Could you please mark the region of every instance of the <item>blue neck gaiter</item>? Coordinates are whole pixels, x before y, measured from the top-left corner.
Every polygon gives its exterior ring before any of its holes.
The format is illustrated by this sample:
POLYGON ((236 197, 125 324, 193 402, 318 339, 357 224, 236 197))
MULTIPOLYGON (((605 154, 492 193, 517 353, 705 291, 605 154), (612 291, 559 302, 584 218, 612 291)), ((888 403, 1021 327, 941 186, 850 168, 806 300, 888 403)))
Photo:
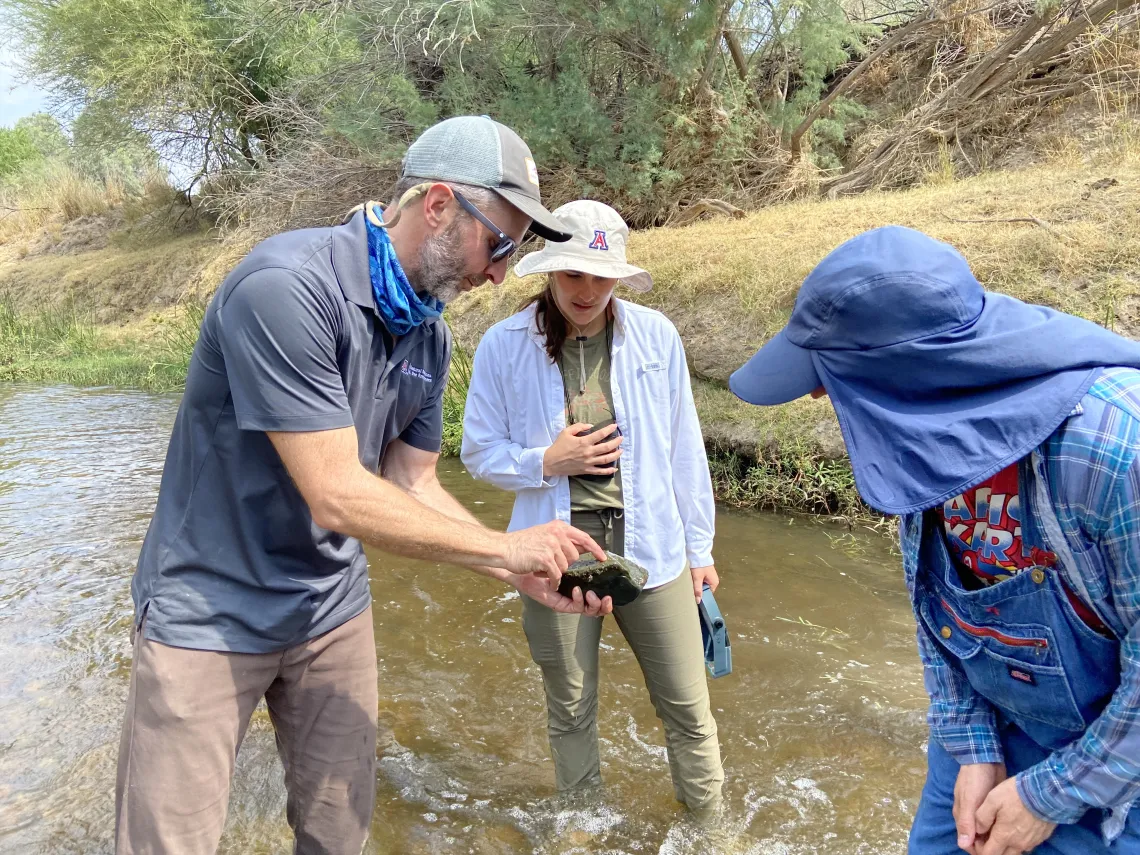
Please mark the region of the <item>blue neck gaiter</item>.
POLYGON ((365 213, 371 282, 377 308, 388 330, 395 336, 401 336, 425 322, 439 317, 444 309, 444 303, 431 297, 422 298, 416 294, 400 264, 385 228, 374 224, 366 211, 365 213))

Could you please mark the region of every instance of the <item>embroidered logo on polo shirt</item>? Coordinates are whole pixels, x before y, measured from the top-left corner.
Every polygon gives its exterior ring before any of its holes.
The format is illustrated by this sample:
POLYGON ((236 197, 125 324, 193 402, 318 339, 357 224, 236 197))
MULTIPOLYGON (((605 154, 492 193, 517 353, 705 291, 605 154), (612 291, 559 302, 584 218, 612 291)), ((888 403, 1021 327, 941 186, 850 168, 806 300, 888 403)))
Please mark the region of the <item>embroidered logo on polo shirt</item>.
POLYGON ((428 383, 432 382, 433 379, 431 374, 423 369, 415 366, 410 365, 409 361, 405 359, 402 364, 401 373, 405 375, 414 377, 428 383))

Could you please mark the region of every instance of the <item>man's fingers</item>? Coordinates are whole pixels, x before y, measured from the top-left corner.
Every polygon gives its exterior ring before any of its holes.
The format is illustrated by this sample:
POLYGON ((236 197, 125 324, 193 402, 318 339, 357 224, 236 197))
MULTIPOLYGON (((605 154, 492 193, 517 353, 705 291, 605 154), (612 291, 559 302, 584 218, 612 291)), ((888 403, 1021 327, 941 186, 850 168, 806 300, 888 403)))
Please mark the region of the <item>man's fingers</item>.
POLYGON ((548 588, 545 593, 545 600, 544 604, 558 612, 569 613, 580 613, 582 609, 580 597, 580 591, 577 587, 572 591, 571 596, 566 596, 558 592, 556 587, 554 588, 548 588))
POLYGON ((561 580, 563 574, 569 565, 578 559, 578 554, 574 547, 570 545, 567 541, 559 539, 558 548, 558 553, 552 556, 552 560, 557 561, 556 573, 550 573, 554 587, 557 587, 561 580))
POLYGON ((551 587, 557 589, 564 571, 577 557, 576 553, 571 557, 572 550, 562 538, 557 538, 553 544, 554 549, 547 559, 547 565, 544 574, 549 578, 551 587))
POLYGON ((580 435, 589 430, 594 426, 588 423, 574 423, 566 428, 565 430, 572 435, 576 436, 580 435))
POLYGON ((603 603, 602 599, 598 597, 594 591, 588 591, 585 596, 585 609, 584 614, 593 617, 600 616, 603 603))
POLYGON ((977 848, 978 855, 1022 855, 1017 850, 1007 847, 1006 842, 1006 836, 1001 829, 996 829, 996 833, 992 834, 984 841, 980 841, 980 845, 977 848))
POLYGON ((960 849, 971 853, 975 839, 975 818, 974 811, 970 806, 962 805, 956 798, 954 808, 954 816, 958 835, 957 844, 960 849))
POLYGON ((575 558, 582 553, 590 553, 600 561, 605 561, 607 558, 605 551, 586 533, 574 528, 570 527, 568 535, 572 544, 577 547, 575 558))
POLYGON ((616 472, 616 467, 604 468, 594 466, 590 466, 585 469, 584 474, 611 475, 616 472))
POLYGON ((562 611, 570 613, 581 613, 584 607, 583 604, 582 589, 576 585, 572 590, 570 596, 564 598, 562 611))
POLYGON ((992 829, 996 816, 996 809, 994 800, 987 796, 981 805, 977 810, 974 819, 974 828, 975 834, 988 834, 992 829))

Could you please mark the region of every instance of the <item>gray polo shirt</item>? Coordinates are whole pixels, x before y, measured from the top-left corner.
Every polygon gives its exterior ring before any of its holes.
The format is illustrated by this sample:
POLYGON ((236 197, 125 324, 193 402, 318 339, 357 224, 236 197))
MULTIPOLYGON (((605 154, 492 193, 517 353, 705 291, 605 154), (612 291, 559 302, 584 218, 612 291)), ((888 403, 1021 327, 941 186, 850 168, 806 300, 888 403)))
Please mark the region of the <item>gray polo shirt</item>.
POLYGON ((440 450, 443 402, 452 338, 443 320, 427 323, 394 340, 377 314, 371 285, 363 213, 344 226, 288 232, 261 242, 226 278, 208 308, 193 355, 165 463, 156 510, 143 545, 132 587, 137 622, 146 614, 145 637, 165 644, 196 649, 254 653, 275 652, 325 633, 362 612, 370 602, 366 557, 359 541, 317 526, 265 431, 320 431, 355 426, 362 466, 376 473, 388 443, 397 438, 426 451, 440 450))

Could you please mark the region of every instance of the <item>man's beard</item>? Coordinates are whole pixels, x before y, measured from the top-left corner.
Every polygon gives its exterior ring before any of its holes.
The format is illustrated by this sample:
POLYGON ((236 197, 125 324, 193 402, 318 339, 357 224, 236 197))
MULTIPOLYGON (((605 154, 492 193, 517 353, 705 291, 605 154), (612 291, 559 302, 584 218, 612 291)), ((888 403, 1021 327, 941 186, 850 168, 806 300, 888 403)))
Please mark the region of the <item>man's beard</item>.
POLYGON ((429 296, 445 304, 449 303, 459 296, 465 262, 462 250, 462 224, 458 217, 440 234, 427 237, 421 246, 416 267, 408 273, 408 278, 417 294, 429 296))

